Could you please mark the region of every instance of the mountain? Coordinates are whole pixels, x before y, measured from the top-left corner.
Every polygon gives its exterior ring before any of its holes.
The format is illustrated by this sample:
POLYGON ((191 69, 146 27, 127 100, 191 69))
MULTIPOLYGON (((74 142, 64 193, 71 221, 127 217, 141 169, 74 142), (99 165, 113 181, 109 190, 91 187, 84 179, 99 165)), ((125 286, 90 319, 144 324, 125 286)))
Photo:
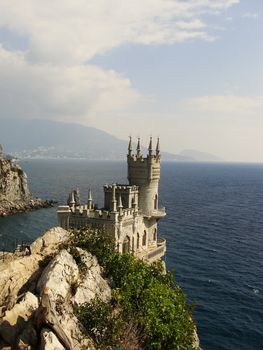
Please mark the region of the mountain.
POLYGON ((180 160, 180 157, 182 157, 181 161, 182 160, 192 161, 209 162, 219 162, 224 160, 212 154, 195 150, 188 149, 180 152, 177 156, 177 160, 180 160))
MULTIPOLYGON (((117 160, 125 158, 127 150, 128 141, 121 140, 101 130, 94 128, 72 123, 71 124, 44 120, 0 119, 0 141, 5 147, 6 151, 19 158, 84 158, 92 160, 117 160)), ((176 160, 176 155, 165 152, 161 152, 164 160, 176 160)), ((143 148, 144 153, 147 151, 143 148)))

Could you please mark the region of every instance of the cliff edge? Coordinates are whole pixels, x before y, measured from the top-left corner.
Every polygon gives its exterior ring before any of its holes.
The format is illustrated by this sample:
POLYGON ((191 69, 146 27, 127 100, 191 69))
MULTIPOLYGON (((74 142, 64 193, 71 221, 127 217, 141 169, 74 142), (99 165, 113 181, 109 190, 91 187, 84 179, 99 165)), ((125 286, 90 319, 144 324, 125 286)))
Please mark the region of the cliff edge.
MULTIPOLYGON (((73 245, 74 239, 73 234, 59 227, 55 227, 46 232, 22 252, 6 255, 0 262, 0 325, 0 349, 9 350, 13 349, 70 350, 116 349, 118 343, 119 349, 127 350, 160 349, 160 347, 148 347, 136 342, 138 333, 134 333, 134 322, 126 315, 129 327, 125 328, 124 339, 120 342, 101 347, 97 340, 106 333, 107 339, 113 335, 109 331, 118 335, 117 340, 119 341, 121 323, 121 301, 122 297, 129 298, 129 294, 120 294, 117 274, 113 279, 105 277, 105 269, 97 262, 101 260, 86 250, 73 245), (113 313, 105 316, 105 311, 110 307, 111 301, 118 295, 118 301, 115 305, 113 313), (103 307, 98 309, 89 309, 94 303, 103 307), (114 318, 117 322, 113 328, 111 323, 114 318), (82 310, 82 317, 79 317, 78 310, 82 310), (90 328, 92 332, 88 334, 86 330, 90 328), (93 321, 97 322, 95 327, 93 321)), ((176 348, 168 341, 166 345, 161 347, 164 350, 178 349, 200 350, 198 338, 195 329, 191 327, 185 335, 186 328, 179 327, 178 319, 184 318, 185 311, 179 303, 179 308, 174 309, 174 305, 169 303, 165 306, 176 310, 175 321, 160 326, 167 330, 168 325, 174 334, 164 334, 163 329, 156 341, 173 338, 176 333, 181 339, 180 344, 176 348)), ((144 269, 144 263, 139 260, 134 260, 129 254, 123 255, 118 254, 114 257, 120 262, 114 265, 117 269, 119 278, 124 273, 122 261, 135 261, 135 269, 140 266, 144 269)), ((143 279, 137 280, 128 270, 129 284, 139 287, 143 284, 143 279)), ((154 283, 156 271, 149 266, 151 284, 154 283)), ((161 314, 164 304, 159 307, 154 300, 150 313, 157 307, 161 314)), ((146 319, 150 322, 152 314, 146 314, 146 319)), ((185 321, 192 323, 187 312, 185 321)), ((145 328, 140 336, 145 340, 145 328)), ((165 274, 158 277, 165 280, 165 274)), ((155 327, 160 327, 158 319, 155 327)), ((169 294, 173 293, 171 288, 169 294)), ((154 290, 158 293, 158 288, 154 290)))
POLYGON ((0 283, 2 287, 0 291, 0 349, 41 349, 52 350, 65 349, 69 350, 94 349, 92 341, 83 335, 81 325, 74 313, 75 308, 90 301, 97 295, 104 301, 108 301, 111 297, 111 290, 108 284, 101 276, 101 269, 95 256, 81 249, 78 249, 82 262, 82 270, 72 256, 61 245, 66 243, 70 237, 70 233, 59 227, 55 227, 49 230, 35 241, 30 247, 30 255, 15 255, 7 255, 6 259, 0 263, 0 283))
POLYGON ((36 209, 45 207, 49 207, 53 205, 53 201, 43 201, 39 199, 34 198, 30 192, 28 186, 26 173, 22 169, 22 168, 11 159, 5 159, 2 146, 0 143, 0 216, 5 216, 17 213, 36 209))

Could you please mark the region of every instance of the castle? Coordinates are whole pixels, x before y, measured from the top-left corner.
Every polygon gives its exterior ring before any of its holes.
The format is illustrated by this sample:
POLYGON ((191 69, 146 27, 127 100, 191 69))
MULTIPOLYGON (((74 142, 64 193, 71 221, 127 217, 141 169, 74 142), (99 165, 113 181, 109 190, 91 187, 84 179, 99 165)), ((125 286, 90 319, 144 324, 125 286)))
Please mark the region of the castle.
POLYGON ((132 141, 130 137, 127 156, 128 170, 128 184, 118 184, 104 185, 104 207, 101 209, 95 209, 93 202, 92 195, 90 189, 86 205, 80 205, 78 189, 70 193, 67 205, 59 206, 57 211, 59 224, 62 228, 90 226, 94 228, 101 228, 108 232, 115 238, 116 246, 116 250, 121 253, 125 253, 129 252, 141 259, 153 262, 159 259, 165 255, 166 247, 166 241, 158 235, 157 224, 159 219, 166 217, 165 208, 158 208, 158 188, 160 177, 160 151, 159 138, 157 141, 155 152, 153 151, 152 138, 150 138, 147 157, 144 158, 141 151, 140 139, 138 139, 136 154, 133 154, 132 141))

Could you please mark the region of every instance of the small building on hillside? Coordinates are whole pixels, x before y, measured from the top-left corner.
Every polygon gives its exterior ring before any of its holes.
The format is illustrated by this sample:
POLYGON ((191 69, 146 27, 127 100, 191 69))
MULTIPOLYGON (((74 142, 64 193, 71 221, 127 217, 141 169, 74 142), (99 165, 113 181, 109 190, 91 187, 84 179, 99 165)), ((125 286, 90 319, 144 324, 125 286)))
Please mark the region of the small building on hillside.
POLYGON ((158 138, 155 150, 153 150, 152 141, 152 137, 150 140, 147 157, 143 157, 141 150, 140 139, 138 139, 137 149, 135 154, 133 153, 131 137, 130 139, 127 156, 128 170, 128 184, 118 184, 104 185, 104 206, 100 210, 94 207, 91 191, 89 191, 87 203, 83 204, 80 203, 78 190, 75 190, 70 193, 67 205, 59 206, 57 213, 60 226, 64 228, 89 226, 95 228, 102 228, 114 237, 116 244, 116 249, 121 253, 130 253, 144 260, 151 262, 158 260, 165 255, 166 247, 166 241, 158 233, 157 222, 166 216, 165 208, 159 208, 158 204, 159 200, 158 188, 160 177, 160 147, 158 138))

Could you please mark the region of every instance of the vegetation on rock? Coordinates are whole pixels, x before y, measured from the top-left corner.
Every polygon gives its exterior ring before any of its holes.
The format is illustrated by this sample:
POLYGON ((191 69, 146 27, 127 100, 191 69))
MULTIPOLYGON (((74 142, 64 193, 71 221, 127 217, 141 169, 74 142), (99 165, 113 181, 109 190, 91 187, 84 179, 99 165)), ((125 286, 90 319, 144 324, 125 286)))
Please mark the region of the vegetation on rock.
POLYGON ((193 338, 195 327, 192 317, 192 306, 187 306, 185 296, 181 289, 175 282, 172 273, 165 273, 161 262, 151 265, 128 254, 120 254, 115 251, 113 241, 103 232, 86 228, 73 230, 73 245, 86 249, 97 257, 99 263, 104 269, 105 276, 111 280, 114 287, 113 290, 111 303, 102 302, 97 298, 90 303, 80 307, 77 312, 78 317, 85 329, 85 333, 93 339, 98 349, 142 349, 165 350, 181 349, 188 350, 195 348, 193 338))

